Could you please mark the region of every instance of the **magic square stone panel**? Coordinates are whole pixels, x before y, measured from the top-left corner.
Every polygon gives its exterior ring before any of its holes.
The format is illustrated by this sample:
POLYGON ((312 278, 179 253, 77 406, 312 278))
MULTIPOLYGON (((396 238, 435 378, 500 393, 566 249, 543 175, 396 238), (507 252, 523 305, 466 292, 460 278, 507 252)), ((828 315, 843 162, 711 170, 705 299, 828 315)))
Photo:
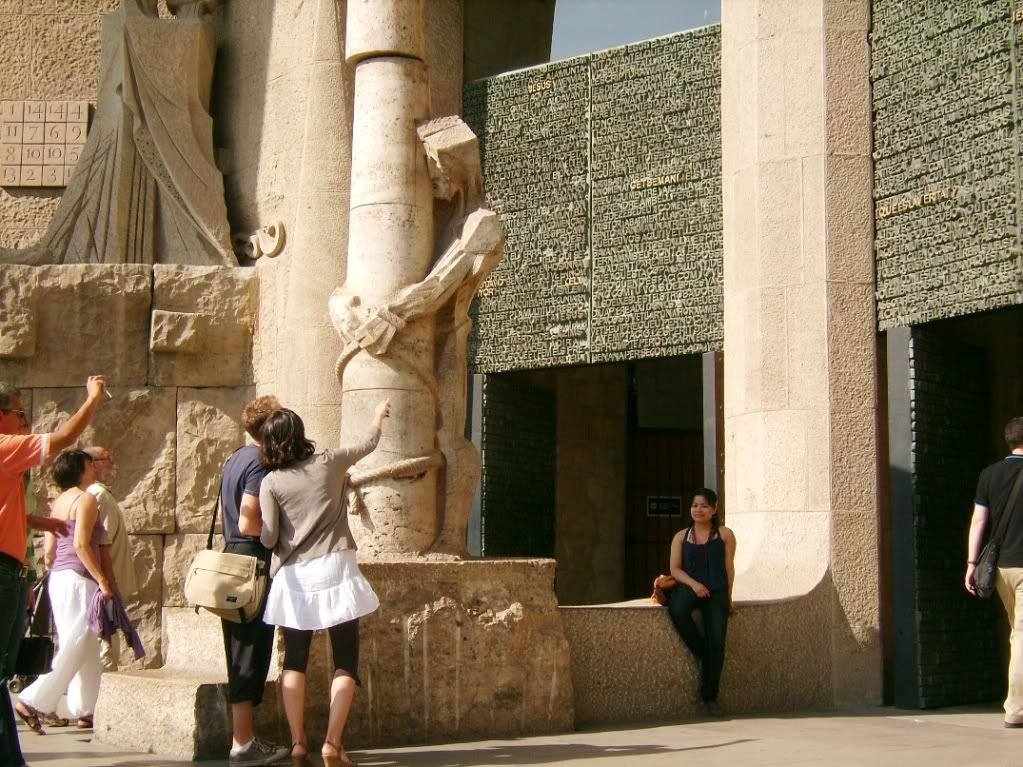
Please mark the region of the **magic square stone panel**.
POLYGON ((505 259, 482 286, 474 310, 475 327, 469 350, 473 366, 479 373, 675 355, 722 348, 722 243, 720 109, 720 27, 714 26, 469 83, 463 102, 467 121, 480 138, 487 198, 500 217, 507 236, 505 259))
POLYGON ((1021 302, 1023 290, 1019 245, 1021 91, 1017 71, 1023 60, 1017 35, 1023 25, 1023 12, 1000 0, 958 0, 953 3, 936 3, 925 0, 873 0, 872 73, 874 128, 876 252, 878 325, 882 329, 988 310, 1021 302))
POLYGON ((62 187, 68 184, 79 159, 88 135, 89 105, 87 101, 76 100, 44 101, 38 100, 18 101, 0 100, 0 187, 62 187))

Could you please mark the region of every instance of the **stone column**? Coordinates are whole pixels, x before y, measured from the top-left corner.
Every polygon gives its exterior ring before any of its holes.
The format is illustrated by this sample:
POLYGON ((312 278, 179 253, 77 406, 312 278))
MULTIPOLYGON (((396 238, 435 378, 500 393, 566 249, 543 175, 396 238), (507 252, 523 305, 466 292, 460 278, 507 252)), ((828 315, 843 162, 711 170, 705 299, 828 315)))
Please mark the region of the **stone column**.
POLYGON ((338 445, 340 396, 333 367, 341 351, 340 341, 323 309, 333 287, 344 282, 348 226, 347 215, 349 192, 352 103, 351 74, 343 59, 344 19, 345 2, 337 0, 317 0, 313 50, 308 63, 309 95, 302 139, 304 147, 296 197, 296 212, 293 241, 289 244, 285 296, 278 333, 277 393, 285 404, 302 415, 309 436, 321 446, 338 445))
MULTIPOLYGON (((401 290, 425 278, 434 256, 433 194, 424 151, 415 123, 430 116, 429 77, 424 63, 423 0, 376 0, 348 3, 347 60, 355 69, 355 93, 346 300, 356 310, 384 304, 401 290)), ((378 450, 360 464, 362 471, 435 454, 437 420, 434 371, 434 320, 430 314, 409 322, 394 339, 385 356, 358 354, 344 368, 342 387, 342 422, 345 440, 354 441, 366 431, 377 403, 389 397, 394 411, 378 450)), ((435 541, 438 501, 437 470, 430 468, 411 477, 382 478, 362 493, 368 511, 352 529, 366 553, 423 553, 435 541)))
POLYGON ((868 30, 869 0, 806 0, 802 2, 726 0, 722 10, 722 74, 726 467, 727 518, 738 539, 736 596, 761 599, 799 597, 821 587, 832 592, 830 620, 824 615, 822 629, 830 631, 830 644, 822 643, 822 653, 829 654, 834 703, 878 703, 881 695, 876 492, 876 376, 873 277, 868 30))

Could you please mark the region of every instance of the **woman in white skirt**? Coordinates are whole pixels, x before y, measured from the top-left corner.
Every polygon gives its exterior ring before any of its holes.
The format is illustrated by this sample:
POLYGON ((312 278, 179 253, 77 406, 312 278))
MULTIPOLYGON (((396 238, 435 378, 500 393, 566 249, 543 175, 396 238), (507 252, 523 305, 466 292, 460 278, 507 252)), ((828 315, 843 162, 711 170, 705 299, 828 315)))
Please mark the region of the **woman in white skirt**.
POLYGON ((305 675, 313 630, 328 629, 335 671, 331 686, 328 726, 322 753, 325 767, 352 767, 342 745, 342 734, 358 682, 359 618, 379 608, 378 598, 359 570, 343 502, 346 473, 350 467, 373 450, 379 442, 383 420, 391 413, 389 400, 377 407, 371 432, 361 444, 347 449, 329 449, 316 453, 314 444, 306 439, 302 419, 291 410, 281 409, 269 416, 262 429, 262 459, 271 471, 263 478, 259 492, 262 521, 261 544, 272 550, 271 583, 263 620, 282 627, 284 642, 283 698, 292 739, 292 760, 296 767, 310 764, 304 722, 305 675))
POLYGON ((46 533, 45 561, 49 569, 48 589, 60 648, 53 661, 51 672, 40 677, 20 694, 16 709, 19 716, 35 731, 41 733, 40 717, 56 712, 59 700, 66 692, 68 709, 82 727, 91 727, 100 684, 101 668, 99 637, 90 630, 88 624, 88 608, 98 587, 107 600, 113 596, 110 584, 102 569, 99 546, 104 533, 95 497, 85 491, 96 479, 92 457, 81 450, 65 450, 54 459, 52 478, 63 492, 53 501, 52 516, 67 521, 67 534, 60 537, 46 533))

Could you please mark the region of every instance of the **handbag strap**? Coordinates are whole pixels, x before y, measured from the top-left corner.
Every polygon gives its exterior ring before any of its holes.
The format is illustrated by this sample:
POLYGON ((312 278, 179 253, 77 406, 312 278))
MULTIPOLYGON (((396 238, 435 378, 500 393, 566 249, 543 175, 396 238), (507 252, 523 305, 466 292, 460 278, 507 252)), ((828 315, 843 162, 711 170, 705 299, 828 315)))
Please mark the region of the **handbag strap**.
POLYGON ((220 494, 219 491, 213 503, 210 528, 207 543, 206 549, 212 549, 213 547, 214 536, 217 517, 218 508, 220 504, 220 494))
POLYGON ((1001 537, 996 538, 1000 533, 1003 535, 1016 504, 1017 499, 1023 486, 1023 466, 1018 471, 1006 505, 1002 511, 997 524, 991 535, 990 541, 996 541, 1001 545, 1001 537))
MULTIPOLYGON (((39 595, 37 592, 33 605, 28 608, 26 614, 26 625, 31 632, 31 626, 35 616, 39 603, 39 595)), ((41 590, 45 586, 50 573, 46 572, 32 587, 41 590)))

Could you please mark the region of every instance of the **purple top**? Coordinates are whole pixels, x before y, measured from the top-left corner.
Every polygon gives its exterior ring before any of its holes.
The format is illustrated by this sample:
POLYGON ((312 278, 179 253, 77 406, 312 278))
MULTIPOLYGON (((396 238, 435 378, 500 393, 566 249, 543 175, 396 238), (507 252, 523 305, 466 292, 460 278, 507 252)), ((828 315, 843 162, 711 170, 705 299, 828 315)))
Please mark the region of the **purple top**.
MULTIPOLYGON (((68 531, 66 535, 58 535, 56 539, 56 552, 50 571, 71 570, 89 579, 94 579, 78 556, 74 548, 74 534, 77 520, 69 519, 66 522, 68 531)), ((90 545, 97 562, 100 560, 99 547, 106 529, 98 517, 91 533, 90 545)))

